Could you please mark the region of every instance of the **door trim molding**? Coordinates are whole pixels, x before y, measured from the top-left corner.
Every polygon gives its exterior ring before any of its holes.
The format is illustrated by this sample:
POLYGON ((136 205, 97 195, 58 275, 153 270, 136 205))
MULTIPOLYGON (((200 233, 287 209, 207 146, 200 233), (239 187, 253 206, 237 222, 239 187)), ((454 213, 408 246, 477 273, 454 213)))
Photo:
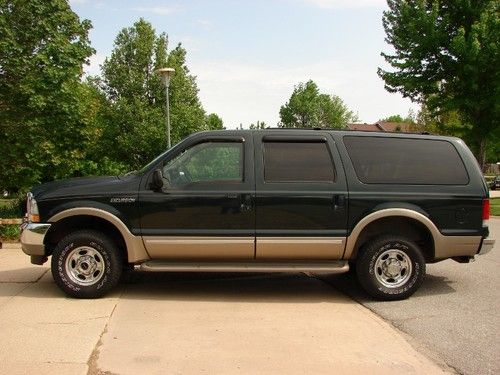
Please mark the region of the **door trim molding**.
POLYGON ((153 259, 254 259, 255 240, 253 236, 245 237, 239 237, 191 236, 143 236, 143 240, 146 248, 153 259))
POLYGON ((345 237, 258 237, 256 239, 256 259, 322 259, 328 259, 333 260, 341 258, 345 247, 346 241, 345 237))

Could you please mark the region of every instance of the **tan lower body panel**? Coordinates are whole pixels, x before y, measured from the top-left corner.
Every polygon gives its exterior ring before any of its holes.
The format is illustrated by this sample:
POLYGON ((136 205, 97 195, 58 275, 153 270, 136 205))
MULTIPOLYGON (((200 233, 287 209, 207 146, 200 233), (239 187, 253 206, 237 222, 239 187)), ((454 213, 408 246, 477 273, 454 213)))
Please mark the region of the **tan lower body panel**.
POLYGON ((435 240, 435 259, 444 259, 455 256, 474 256, 478 252, 482 237, 480 236, 447 236, 439 235, 435 240))
POLYGON ((341 258, 345 247, 345 238, 338 237, 257 237, 256 242, 256 259, 329 259, 333 260, 341 258))
POLYGON ((297 259, 312 260, 316 259, 331 260, 340 259, 345 248, 345 239, 333 237, 257 237, 256 241, 251 237, 160 237, 143 237, 145 246, 152 259, 253 259, 255 254, 256 259, 297 259))
POLYGON ((143 237, 144 243, 147 250, 152 259, 254 259, 254 237, 160 237, 152 236, 150 237, 143 237))

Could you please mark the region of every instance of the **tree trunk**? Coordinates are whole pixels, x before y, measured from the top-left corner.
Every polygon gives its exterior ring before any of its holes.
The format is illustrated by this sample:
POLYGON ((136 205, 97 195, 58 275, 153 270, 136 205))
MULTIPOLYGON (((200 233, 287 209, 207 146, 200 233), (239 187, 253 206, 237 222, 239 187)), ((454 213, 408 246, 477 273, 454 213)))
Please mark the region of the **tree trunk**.
POLYGON ((486 152, 487 142, 486 138, 483 138, 478 140, 478 148, 476 157, 482 172, 484 173, 485 172, 486 164, 485 166, 486 158, 486 152))

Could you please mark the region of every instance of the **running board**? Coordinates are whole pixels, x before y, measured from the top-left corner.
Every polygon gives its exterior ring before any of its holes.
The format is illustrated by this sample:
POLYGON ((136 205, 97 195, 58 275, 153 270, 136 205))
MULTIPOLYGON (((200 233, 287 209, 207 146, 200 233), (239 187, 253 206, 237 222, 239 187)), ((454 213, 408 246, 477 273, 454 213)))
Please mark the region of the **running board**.
POLYGON ((349 271, 349 265, 347 261, 336 261, 316 263, 308 263, 288 262, 290 263, 276 262, 272 263, 264 262, 244 263, 240 262, 236 263, 226 263, 178 262, 154 261, 148 261, 135 266, 135 270, 150 272, 219 272, 317 272, 340 273, 344 273, 349 271))

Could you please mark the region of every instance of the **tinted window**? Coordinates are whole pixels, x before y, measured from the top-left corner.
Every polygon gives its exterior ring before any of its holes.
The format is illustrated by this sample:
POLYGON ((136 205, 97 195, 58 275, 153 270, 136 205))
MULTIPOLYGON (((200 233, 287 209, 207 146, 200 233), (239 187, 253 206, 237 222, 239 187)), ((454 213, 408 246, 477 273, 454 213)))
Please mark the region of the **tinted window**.
POLYGON ((264 142, 264 178, 266 182, 333 182, 335 175, 331 157, 326 142, 264 142))
POLYGON ((400 184, 427 184, 450 185, 463 185, 468 183, 469 179, 464 165, 457 151, 452 144, 446 141, 380 137, 363 137, 345 136, 344 142, 359 180, 365 183, 400 184))
POLYGON ((167 178, 171 186, 180 186, 198 182, 212 182, 216 181, 235 182, 243 182, 243 144, 236 142, 205 142, 194 146, 184 151, 173 159, 167 162, 163 169, 163 176, 167 178))

